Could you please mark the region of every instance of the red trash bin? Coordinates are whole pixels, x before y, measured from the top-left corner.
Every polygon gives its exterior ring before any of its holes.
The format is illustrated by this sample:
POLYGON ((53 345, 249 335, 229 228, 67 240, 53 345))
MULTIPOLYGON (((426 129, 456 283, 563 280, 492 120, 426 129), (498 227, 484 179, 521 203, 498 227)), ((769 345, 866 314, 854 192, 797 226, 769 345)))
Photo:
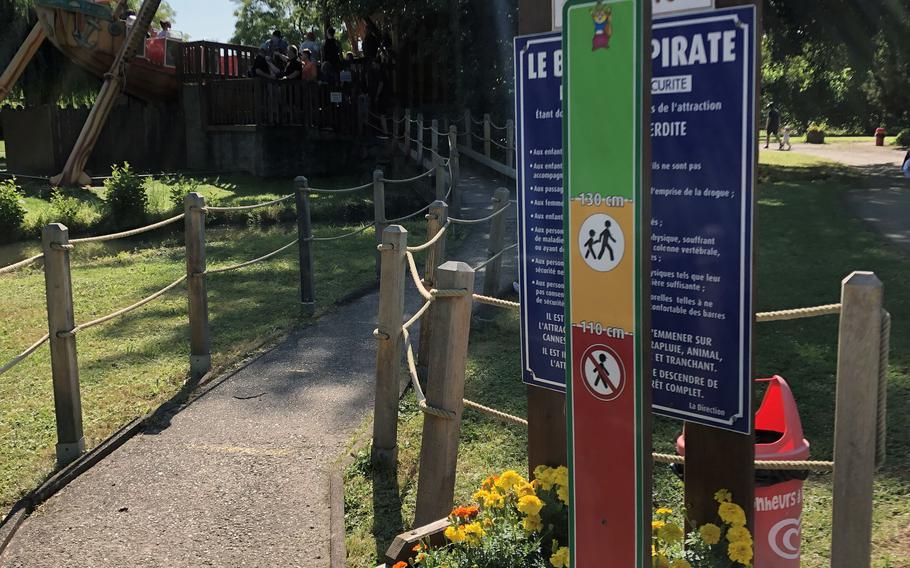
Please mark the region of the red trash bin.
POLYGON ((885 128, 880 127, 876 129, 875 134, 876 142, 876 146, 883 146, 885 141, 886 133, 885 128))
MULTIPOLYGON (((754 568, 800 568, 801 523, 803 494, 803 482, 808 476, 808 470, 790 471, 777 471, 757 470, 755 491, 754 568)), ((796 461, 808 459, 810 450, 808 441, 804 439, 800 418, 795 400, 787 382, 780 375, 765 379, 757 379, 756 382, 769 383, 755 420, 756 442, 756 461, 796 461)), ((677 439, 677 453, 685 456, 685 433, 677 439)))

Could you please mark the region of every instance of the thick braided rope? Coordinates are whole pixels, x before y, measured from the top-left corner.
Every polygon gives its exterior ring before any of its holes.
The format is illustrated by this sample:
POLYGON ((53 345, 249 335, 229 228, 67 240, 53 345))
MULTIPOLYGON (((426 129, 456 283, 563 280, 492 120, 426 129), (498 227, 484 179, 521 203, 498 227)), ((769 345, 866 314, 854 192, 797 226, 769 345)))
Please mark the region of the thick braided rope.
POLYGON ((406 322, 402 326, 404 330, 409 330, 416 322, 420 320, 423 315, 427 312, 432 304, 433 298, 425 302, 417 312, 406 322))
POLYGON ((228 212, 252 210, 272 206, 294 198, 296 194, 291 194, 267 202, 263 202, 255 204, 243 206, 225 206, 221 207, 211 206, 206 206, 199 209, 208 212, 228 212))
POLYGON ((0 274, 10 273, 35 262, 41 259, 44 255, 42 253, 2 268, 0 268, 0 274))
POLYGON ((10 361, 0 367, 0 375, 2 375, 14 367, 27 358, 32 354, 46 342, 49 340, 49 334, 45 334, 44 336, 10 361))
POLYGON ((883 466, 886 460, 887 416, 887 385, 890 345, 891 323, 891 315, 886 310, 882 310, 881 334, 880 343, 880 355, 878 385, 877 414, 876 455, 875 464, 877 469, 883 466))
POLYGON ((490 124, 493 129, 502 130, 507 130, 508 126, 506 125, 501 126, 491 121, 490 124))
POLYGON ((354 231, 345 234, 329 237, 311 237, 303 240, 306 242, 323 242, 334 241, 343 239, 355 236, 364 232, 375 225, 373 223, 369 223, 354 231))
POLYGON ((422 245, 411 247, 407 247, 407 251, 412 253, 426 250, 430 248, 443 237, 451 224, 453 220, 449 219, 432 238, 422 245))
POLYGON ((497 419, 506 423, 521 426, 528 427, 528 421, 519 417, 508 414, 466 399, 463 399, 464 406, 497 419))
POLYGON ((174 217, 143 227, 127 231, 107 235, 69 240, 71 244, 99 242, 103 242, 115 240, 141 234, 155 230, 177 222, 184 218, 186 214, 180 214, 174 217))
POLYGON ((471 135, 476 139, 482 141, 486 141, 486 137, 485 139, 484 137, 472 132, 471 135))
POLYGON ((263 256, 249 261, 221 268, 213 269, 209 269, 203 274, 215 274, 227 272, 240 269, 252 265, 265 261, 281 253, 297 244, 299 239, 294 239, 294 240, 278 249, 263 256))
POLYGON ((418 406, 423 413, 448 420, 454 419, 458 416, 456 412, 437 408, 430 406, 426 401, 426 397, 422 390, 419 380, 416 367, 416 363, 412 345, 410 341, 410 335, 407 329, 403 329, 402 332, 406 347, 407 363, 412 386, 418 399, 418 406))
POLYGON ((503 149, 506 150, 510 150, 513 148, 507 144, 502 144, 497 141, 493 139, 489 140, 493 145, 503 149))
POLYGON ((760 313, 756 313, 756 321, 760 323, 765 322, 792 320, 839 314, 841 309, 841 304, 830 304, 821 306, 776 311, 760 313))
POLYGON ((413 254, 409 251, 406 251, 406 257, 410 273, 410 274, 419 294, 427 301, 432 301, 434 297, 431 291, 426 288, 419 274, 413 254))
POLYGON ((491 305, 496 307, 519 310, 521 306, 520 303, 508 301, 493 297, 477 294, 473 294, 474 300, 480 303, 491 305))
POLYGON ((57 333, 58 337, 68 337, 73 336, 82 331, 101 324, 131 312, 151 302, 181 284, 188 278, 185 274, 169 285, 139 301, 129 306, 105 316, 76 326, 72 330, 57 333))
POLYGON ((431 206, 431 204, 415 212, 408 215, 393 219, 386 220, 387 223, 395 223, 413 218, 428 211, 431 206))
POLYGON ((307 187, 305 191, 312 193, 337 194, 351 193, 364 190, 373 187, 373 183, 371 182, 358 186, 349 188, 335 189, 323 189, 307 187))
POLYGON ((475 120, 472 115, 471 118, 471 122, 475 125, 482 125, 484 124, 484 120, 475 120))
MULTIPOLYGON (((794 471, 803 470, 826 471, 833 471, 834 462, 828 461, 811 461, 805 460, 801 461, 791 460, 770 460, 768 461, 755 461, 754 466, 756 470, 774 471, 794 471)), ((652 459, 658 463, 674 464, 685 465, 685 457, 673 454, 652 453, 652 459)))
POLYGON ((477 219, 460 219, 452 217, 448 218, 451 223, 458 224, 467 225, 480 224, 490 220, 502 214, 509 208, 508 203, 496 210, 491 214, 485 217, 477 219))
POLYGON ((422 173, 411 178, 401 179, 391 179, 383 178, 383 183, 394 184, 401 184, 410 183, 432 175, 435 171, 435 167, 434 167, 422 173))
POLYGON ((500 251, 483 262, 479 264, 474 268, 475 272, 480 271, 486 268, 486 266, 503 255, 505 253, 510 250, 514 249, 518 247, 518 243, 515 243, 507 247, 506 247, 500 251))

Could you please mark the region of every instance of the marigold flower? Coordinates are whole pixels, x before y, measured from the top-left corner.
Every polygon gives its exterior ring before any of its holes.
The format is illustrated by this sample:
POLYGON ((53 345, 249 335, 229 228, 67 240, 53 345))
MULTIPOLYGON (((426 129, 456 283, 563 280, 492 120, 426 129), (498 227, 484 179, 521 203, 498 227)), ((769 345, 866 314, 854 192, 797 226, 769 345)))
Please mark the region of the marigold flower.
POLYGON ((406 562, 400 561, 393 565, 393 568, 408 568, 408 564, 406 562))
POLYGON ((536 495, 535 487, 533 483, 524 482, 518 484, 514 487, 514 491, 517 496, 521 497, 529 495, 536 495))
POLYGON ((444 533, 445 537, 450 541, 454 543, 459 543, 464 541, 466 536, 464 530, 460 527, 450 526, 446 528, 444 533))
POLYGON ((667 523, 658 530, 658 537, 663 541, 669 544, 680 542, 684 536, 683 530, 677 525, 673 523, 667 523))
POLYGON ((527 517, 522 521, 522 525, 524 529, 528 534, 542 530, 542 518, 538 515, 532 515, 527 517))
POLYGON ((478 515, 479 511, 478 507, 474 506, 460 506, 454 508, 451 513, 451 516, 464 520, 470 520, 474 518, 478 515))
POLYGON ((728 502, 732 501, 732 496, 729 490, 725 489, 720 489, 715 493, 714 498, 718 503, 728 502))
POLYGON ((746 523, 746 518, 743 509, 737 504, 730 502, 722 502, 718 509, 718 513, 721 519, 726 523, 733 526, 744 526, 746 523))
POLYGON ((569 491, 567 485, 559 485, 557 491, 557 496, 564 504, 568 505, 569 501, 569 491))
POLYGON ((699 528, 699 533, 703 541, 707 544, 713 546, 719 542, 721 535, 721 528, 712 523, 707 523, 699 528))
POLYGON ((652 520, 652 531, 656 531, 655 532, 659 530, 666 524, 665 521, 659 520, 652 520))
POLYGON ((652 568, 669 568, 669 561, 667 557, 663 554, 652 555, 652 568))
POLYGON ((745 542, 752 543, 752 537, 748 529, 743 526, 732 526, 727 532, 726 537, 729 542, 745 542))
POLYGON ((554 568, 568 568, 570 564, 569 548, 565 547, 560 547, 552 554, 549 560, 554 568))
POLYGON ((486 478, 482 483, 481 487, 486 490, 491 490, 495 486, 498 479, 498 476, 493 475, 486 478))
POLYGON ((673 512, 673 510, 669 508, 663 507, 659 508, 655 511, 655 515, 662 516, 671 515, 673 512))
POLYGON ((546 466, 538 466, 534 471, 534 475, 535 479, 543 490, 547 491, 551 489, 555 483, 555 470, 546 466))
POLYGON ((486 534, 485 532, 479 523, 469 523, 471 524, 464 525, 462 529, 465 534, 465 542, 472 545, 479 544, 482 538, 486 534))
POLYGON ((733 542, 728 545, 728 556, 732 561, 737 562, 743 565, 748 566, 752 560, 753 554, 752 546, 751 542, 737 541, 738 542, 733 542))
POLYGON ((418 543, 412 547, 412 551, 415 552, 419 552, 421 551, 423 547, 422 543, 418 543))
POLYGON ((511 490, 515 485, 526 482, 526 481, 523 477, 513 470, 506 470, 495 483, 496 486, 501 489, 507 491, 511 490))
POLYGON ((534 516, 538 515, 543 507, 543 503, 539 498, 534 495, 526 495, 519 498, 517 508, 520 512, 528 516, 534 516))
POLYGON ((677 559, 670 563, 669 568, 693 568, 691 564, 687 560, 683 559, 677 559))
POLYGON ((554 470, 554 483, 560 486, 564 487, 568 487, 568 468, 565 466, 560 466, 554 470))

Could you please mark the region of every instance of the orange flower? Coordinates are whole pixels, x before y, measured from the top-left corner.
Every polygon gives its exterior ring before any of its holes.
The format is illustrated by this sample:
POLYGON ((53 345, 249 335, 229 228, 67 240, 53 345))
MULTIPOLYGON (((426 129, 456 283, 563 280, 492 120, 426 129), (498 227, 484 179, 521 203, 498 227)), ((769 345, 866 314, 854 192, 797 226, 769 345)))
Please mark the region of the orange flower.
POLYGON ((416 543, 412 549, 413 552, 419 552, 422 550, 423 546, 421 543, 416 543))
POLYGON ((400 561, 395 564, 394 564, 392 568, 408 568, 408 564, 406 562, 400 561))
POLYGON ((459 519, 468 521, 471 520, 477 516, 479 512, 479 508, 476 506, 460 506, 453 509, 451 515, 459 519))

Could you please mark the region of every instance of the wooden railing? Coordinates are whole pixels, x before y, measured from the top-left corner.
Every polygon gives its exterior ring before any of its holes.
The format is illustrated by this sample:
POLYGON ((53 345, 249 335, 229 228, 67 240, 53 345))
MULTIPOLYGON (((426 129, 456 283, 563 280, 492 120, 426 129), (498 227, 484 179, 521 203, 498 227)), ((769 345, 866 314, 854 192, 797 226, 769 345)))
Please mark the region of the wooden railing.
POLYGON ((290 125, 321 129, 329 129, 345 133, 355 133, 361 125, 357 91, 350 88, 337 89, 328 85, 298 81, 271 81, 260 79, 237 79, 225 81, 213 81, 204 86, 207 99, 207 126, 259 125, 290 125))
POLYGON ((207 80, 245 78, 252 67, 258 48, 243 46, 203 41, 183 43, 181 47, 181 55, 178 62, 178 75, 182 83, 201 83, 207 80))

